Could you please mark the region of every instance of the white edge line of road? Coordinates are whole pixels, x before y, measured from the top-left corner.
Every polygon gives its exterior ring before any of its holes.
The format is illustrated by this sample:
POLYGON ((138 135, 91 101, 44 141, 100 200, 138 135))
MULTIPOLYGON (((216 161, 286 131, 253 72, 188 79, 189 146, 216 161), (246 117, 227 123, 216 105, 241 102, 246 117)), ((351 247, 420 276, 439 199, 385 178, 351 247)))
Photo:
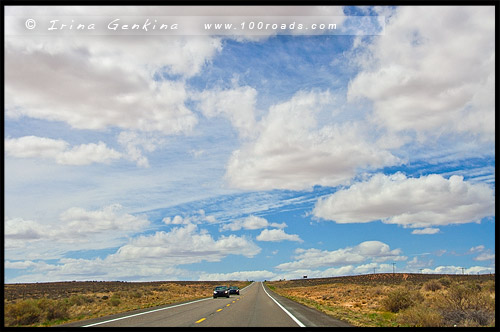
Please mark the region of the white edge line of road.
MULTIPOLYGON (((169 309, 177 307, 194 303, 210 299, 212 298, 210 297, 206 298, 180 304, 174 305, 167 307, 153 310, 135 314, 104 321, 91 324, 82 326, 83 327, 89 327, 107 323, 120 320, 125 319, 132 317, 138 316, 155 312, 169 309)), ((250 286, 251 284, 242 289, 242 290, 250 286)))
POLYGON ((169 309, 185 305, 210 299, 211 298, 206 298, 202 299, 189 302, 171 306, 140 313, 135 314, 127 316, 117 318, 101 322, 91 324, 83 326, 81 327, 89 327, 97 325, 103 324, 128 318, 138 316, 155 312, 169 309))
POLYGON ((266 291, 263 283, 262 282, 262 286, 265 292, 280 308, 287 314, 301 327, 305 327, 305 325, 294 316, 286 309, 266 291))

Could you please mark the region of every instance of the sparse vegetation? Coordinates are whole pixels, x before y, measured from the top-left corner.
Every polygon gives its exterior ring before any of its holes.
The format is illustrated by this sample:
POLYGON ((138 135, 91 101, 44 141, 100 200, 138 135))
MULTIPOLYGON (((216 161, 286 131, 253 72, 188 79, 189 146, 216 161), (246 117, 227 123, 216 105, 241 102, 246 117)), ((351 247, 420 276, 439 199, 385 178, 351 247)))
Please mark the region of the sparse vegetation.
POLYGON ((423 302, 423 296, 417 291, 409 290, 406 288, 399 288, 393 291, 392 291, 382 300, 382 304, 383 308, 391 312, 396 313, 400 311, 404 310, 417 304, 423 302))
POLYGON ((443 323, 443 317, 435 310, 431 308, 425 304, 421 302, 406 309, 400 312, 397 318, 397 322, 403 326, 420 327, 441 327, 443 323))
MULTIPOLYGON (((104 316, 116 313, 197 299, 211 296, 214 287, 222 282, 195 282, 150 282, 138 283, 116 282, 68 282, 25 284, 4 284, 4 326, 51 326, 79 320, 104 316)), ((231 281, 223 282, 243 288, 251 282, 231 281)))
POLYGON ((385 274, 374 274, 357 276, 266 282, 269 287, 279 294, 324 312, 334 317, 348 322, 356 326, 388 327, 393 326, 420 327, 472 327, 495 327, 495 275, 470 276, 466 275, 385 274))
MULTIPOLYGON (((434 280, 430 280, 423 284, 423 286, 424 290, 429 291, 436 291, 442 288, 444 286, 438 281, 434 280)), ((449 287, 449 282, 448 285, 449 287)))

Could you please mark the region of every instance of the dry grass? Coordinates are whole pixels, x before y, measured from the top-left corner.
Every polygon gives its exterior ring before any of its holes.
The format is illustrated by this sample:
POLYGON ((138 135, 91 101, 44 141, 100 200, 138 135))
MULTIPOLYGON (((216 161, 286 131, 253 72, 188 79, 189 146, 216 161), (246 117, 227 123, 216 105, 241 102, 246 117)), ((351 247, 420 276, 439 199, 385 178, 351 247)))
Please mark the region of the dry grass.
POLYGON ((400 275, 395 275, 392 280, 389 276, 366 276, 330 278, 293 280, 268 282, 267 285, 277 293, 324 312, 334 317, 348 322, 356 326, 372 327, 407 326, 443 327, 450 326, 495 326, 495 283, 494 276, 444 276, 430 275, 429 279, 422 276, 400 275))
POLYGON ((132 310, 199 299, 211 296, 215 285, 233 285, 243 288, 250 282, 234 281, 224 282, 163 282, 141 283, 113 283, 99 282, 99 289, 89 283, 64 283, 60 288, 52 287, 54 283, 40 284, 26 284, 4 285, 9 291, 4 301, 4 314, 5 326, 50 326, 85 319, 99 317, 132 310), (26 293, 31 295, 27 298, 26 293))

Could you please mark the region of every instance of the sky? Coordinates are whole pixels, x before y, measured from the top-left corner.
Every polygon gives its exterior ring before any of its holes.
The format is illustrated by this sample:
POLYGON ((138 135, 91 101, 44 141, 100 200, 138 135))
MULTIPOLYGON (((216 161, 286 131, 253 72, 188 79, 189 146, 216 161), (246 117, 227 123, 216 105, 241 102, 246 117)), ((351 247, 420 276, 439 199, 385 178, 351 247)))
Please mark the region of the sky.
POLYGON ((269 280, 328 277, 390 272, 413 273, 485 274, 495 272, 495 8, 490 6, 317 7, 301 6, 252 7, 208 6, 142 7, 5 6, 4 150, 4 282, 11 283, 87 280, 153 281, 168 280, 269 280), (189 18, 194 22, 231 22, 236 27, 225 32, 212 27, 193 32, 181 29, 189 18), (154 29, 146 21, 178 20, 177 31, 154 29), (315 29, 323 21, 336 23, 335 30, 315 29), (105 25, 118 17, 122 25, 115 31, 105 25), (137 30, 123 30, 124 21, 137 23, 137 30), (256 28, 263 19, 270 23, 268 29, 256 28), (309 29, 298 30, 300 21, 309 29))

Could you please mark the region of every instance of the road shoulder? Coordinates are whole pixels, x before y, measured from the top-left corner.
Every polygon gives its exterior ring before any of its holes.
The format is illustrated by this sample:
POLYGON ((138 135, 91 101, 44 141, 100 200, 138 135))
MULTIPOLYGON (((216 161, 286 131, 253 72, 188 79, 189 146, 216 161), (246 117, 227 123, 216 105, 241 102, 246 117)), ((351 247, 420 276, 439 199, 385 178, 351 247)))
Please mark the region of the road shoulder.
POLYGON ((307 327, 353 327, 353 325, 343 321, 334 318, 328 315, 313 308, 311 308, 299 303, 277 294, 264 284, 264 287, 269 294, 307 327))

